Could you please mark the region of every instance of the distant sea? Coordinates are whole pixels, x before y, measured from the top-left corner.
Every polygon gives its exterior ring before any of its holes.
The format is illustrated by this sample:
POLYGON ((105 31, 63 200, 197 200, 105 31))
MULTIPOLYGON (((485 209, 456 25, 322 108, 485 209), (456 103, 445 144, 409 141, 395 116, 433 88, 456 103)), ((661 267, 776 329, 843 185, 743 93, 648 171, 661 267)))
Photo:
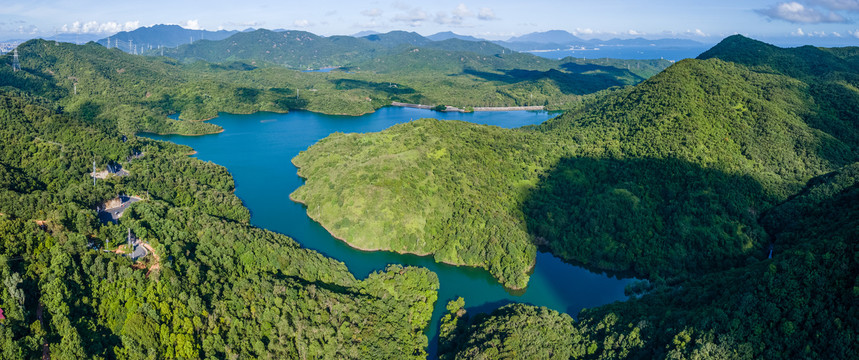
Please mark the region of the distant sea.
POLYGON ((535 55, 547 58, 558 59, 566 57, 570 57, 591 59, 604 58, 627 59, 643 60, 650 59, 664 59, 677 61, 688 58, 694 58, 711 47, 710 46, 694 47, 667 47, 645 46, 602 46, 595 49, 578 50, 556 50, 548 51, 544 50, 534 51, 526 51, 535 55))

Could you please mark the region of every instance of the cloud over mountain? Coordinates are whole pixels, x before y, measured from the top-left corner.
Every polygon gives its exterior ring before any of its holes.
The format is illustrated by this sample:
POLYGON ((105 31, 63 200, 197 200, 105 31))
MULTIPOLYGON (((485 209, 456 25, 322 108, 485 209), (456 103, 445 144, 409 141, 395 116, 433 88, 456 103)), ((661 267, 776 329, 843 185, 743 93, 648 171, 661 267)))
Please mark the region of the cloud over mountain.
POLYGON ((795 1, 789 2, 781 2, 764 9, 758 9, 754 11, 773 20, 781 20, 793 23, 807 23, 811 24, 828 23, 847 23, 851 21, 841 14, 833 10, 847 10, 855 6, 859 9, 859 5, 857 1, 843 0, 815 0, 811 2, 818 6, 804 4, 795 1))

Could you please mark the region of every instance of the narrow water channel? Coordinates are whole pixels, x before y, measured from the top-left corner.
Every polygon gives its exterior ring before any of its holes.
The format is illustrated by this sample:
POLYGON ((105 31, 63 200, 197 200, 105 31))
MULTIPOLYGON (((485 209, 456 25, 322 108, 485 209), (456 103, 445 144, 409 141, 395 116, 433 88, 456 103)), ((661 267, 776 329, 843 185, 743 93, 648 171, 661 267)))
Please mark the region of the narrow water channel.
POLYGON ((289 200, 289 194, 303 184, 290 160, 300 152, 333 132, 376 132, 396 124, 426 117, 454 120, 512 128, 540 123, 552 117, 552 113, 526 111, 508 112, 444 113, 410 108, 387 107, 360 117, 331 116, 296 110, 287 114, 259 113, 248 115, 222 114, 212 122, 225 128, 223 133, 194 137, 145 135, 150 138, 188 145, 197 151, 196 157, 225 166, 232 174, 236 183, 236 193, 250 210, 252 225, 289 235, 303 246, 344 262, 357 279, 365 278, 371 272, 384 269, 390 263, 425 267, 438 274, 440 282, 439 297, 428 331, 430 358, 435 358, 439 321, 449 300, 462 296, 470 313, 487 312, 505 304, 517 302, 546 307, 575 316, 581 309, 626 299, 624 288, 629 281, 591 272, 583 268, 568 264, 547 253, 538 253, 536 265, 527 288, 523 291, 511 292, 506 290, 485 270, 434 263, 432 258, 386 252, 366 252, 354 249, 334 238, 317 223, 307 217, 304 207, 289 200))

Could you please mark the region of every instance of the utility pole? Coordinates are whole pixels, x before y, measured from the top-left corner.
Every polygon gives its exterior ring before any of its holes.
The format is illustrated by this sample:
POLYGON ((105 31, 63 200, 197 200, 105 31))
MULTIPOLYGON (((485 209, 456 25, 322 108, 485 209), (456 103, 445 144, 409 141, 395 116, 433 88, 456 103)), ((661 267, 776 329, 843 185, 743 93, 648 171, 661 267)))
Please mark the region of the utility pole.
POLYGON ((13 62, 12 67, 13 65, 13 71, 16 72, 20 70, 20 64, 19 59, 18 50, 19 49, 15 48, 13 54, 13 62))

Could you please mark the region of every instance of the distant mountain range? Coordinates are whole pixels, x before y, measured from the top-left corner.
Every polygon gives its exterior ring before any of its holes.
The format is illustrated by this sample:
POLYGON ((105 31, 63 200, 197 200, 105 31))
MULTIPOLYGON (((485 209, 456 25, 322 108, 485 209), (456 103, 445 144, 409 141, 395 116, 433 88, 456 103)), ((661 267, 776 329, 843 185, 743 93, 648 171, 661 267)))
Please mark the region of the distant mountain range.
MULTIPOLYGON (((187 61, 203 60, 213 62, 223 62, 234 61, 267 63, 302 69, 355 64, 377 56, 382 52, 396 53, 404 51, 404 47, 417 47, 451 51, 464 51, 487 55, 535 51, 546 57, 583 56, 575 53, 563 53, 568 50, 597 49, 632 50, 639 49, 659 59, 662 49, 706 49, 708 45, 687 39, 583 39, 563 30, 555 30, 531 33, 501 41, 490 41, 449 31, 423 36, 415 32, 395 31, 384 33, 365 31, 348 36, 321 36, 302 31, 277 29, 273 30, 257 29, 209 31, 187 29, 177 25, 156 25, 117 33, 109 36, 86 34, 58 34, 47 39, 81 44, 94 40, 103 46, 137 54, 164 55, 187 61), (554 52, 550 56, 542 53, 554 52)), ((605 54, 601 57, 628 58, 622 55, 605 54)), ((684 54, 670 56, 680 57, 689 56, 684 54)))
POLYGON ((110 36, 99 39, 97 43, 107 47, 115 47, 127 52, 141 53, 147 50, 162 47, 170 48, 200 40, 221 40, 239 32, 234 30, 229 31, 225 30, 216 31, 198 30, 187 29, 177 25, 156 25, 149 27, 143 27, 130 31, 123 31, 110 36))
POLYGON ((583 39, 563 30, 553 30, 544 32, 537 32, 511 38, 506 41, 496 41, 496 43, 516 51, 549 50, 560 49, 568 49, 572 47, 593 48, 609 46, 650 47, 676 48, 687 47, 705 48, 710 46, 703 43, 687 39, 670 38, 660 39, 646 39, 642 38, 622 39, 616 38, 607 40, 595 39, 583 39))
POLYGON ((392 31, 387 33, 378 33, 360 37, 382 46, 388 48, 404 45, 423 46, 433 41, 415 32, 396 31, 392 31))
MULTIPOLYGON (((75 43, 85 43, 93 40, 106 47, 117 48, 127 52, 143 53, 151 49, 166 48, 174 48, 201 40, 222 40, 238 33, 251 33, 262 30, 278 33, 290 31, 283 29, 270 30, 249 28, 242 30, 229 30, 212 31, 187 29, 177 25, 156 25, 149 27, 143 27, 130 31, 125 31, 107 36, 100 34, 80 34, 64 33, 45 38, 47 40, 52 40, 75 43)), ((628 39, 583 39, 563 30, 552 30, 541 32, 535 32, 511 38, 505 41, 490 41, 510 50, 521 51, 568 49, 572 47, 626 46, 635 47, 653 46, 658 47, 707 47, 703 43, 686 39, 661 39, 651 40, 642 38, 628 39)), ((313 35, 319 38, 340 38, 349 37, 367 40, 384 48, 392 48, 403 45, 422 46, 435 42, 453 39, 475 42, 488 41, 474 36, 462 35, 449 31, 423 36, 415 32, 395 31, 384 33, 373 31, 364 31, 348 36, 332 36, 328 37, 313 35)))
MULTIPOLYGON (((392 61, 408 53, 420 51, 445 51, 451 54, 438 55, 443 64, 434 64, 443 68, 457 68, 471 56, 459 55, 459 52, 484 56, 500 54, 512 54, 516 52, 486 40, 474 41, 462 40, 455 34, 441 34, 436 38, 447 38, 439 41, 434 41, 415 32, 396 31, 370 34, 362 37, 344 36, 335 36, 323 37, 308 32, 292 30, 279 32, 260 29, 253 31, 236 33, 226 39, 198 41, 163 50, 149 50, 148 54, 172 57, 184 62, 204 61, 218 63, 239 61, 255 65, 274 64, 296 69, 314 69, 326 67, 352 66, 361 63, 363 68, 375 68, 374 64, 366 63, 371 59, 385 58, 392 61), (458 65, 449 64, 454 60, 458 65)), ((386 69, 390 69, 391 61, 382 61, 378 65, 386 69)), ((533 56, 528 54, 517 54, 523 56, 533 56)))
MULTIPOLYGON (((212 31, 187 29, 177 25, 156 25, 149 27, 141 27, 132 31, 125 31, 110 35, 62 33, 41 38, 49 40, 82 44, 93 40, 106 47, 108 38, 111 40, 110 47, 117 47, 126 52, 134 52, 136 46, 138 53, 161 47, 169 48, 202 40, 222 40, 234 34, 242 32, 248 33, 264 29, 248 28, 241 30, 229 30, 212 31)), ((713 43, 677 38, 649 39, 642 38, 622 39, 583 39, 567 31, 561 30, 540 31, 492 42, 511 50, 520 51, 548 51, 605 48, 610 47, 684 49, 694 48, 704 50, 710 47, 713 43)), ((413 32, 393 31, 386 33, 368 30, 353 34, 349 37, 362 38, 375 42, 389 49, 404 44, 419 46, 435 41, 454 39, 466 41, 489 41, 474 36, 462 35, 447 31, 425 36, 413 32)), ((808 37, 794 37, 768 38, 763 40, 782 46, 800 46, 808 43, 808 37)), ((841 38, 814 38, 815 46, 845 46, 845 41, 841 38)), ((29 39, 8 39, 3 43, 20 43, 29 39)), ((285 29, 268 30, 275 32, 290 31, 285 29)))
POLYGON ((484 39, 478 38, 471 36, 461 35, 448 31, 445 32, 441 32, 431 35, 427 36, 428 39, 435 41, 441 41, 451 39, 456 39, 468 41, 487 41, 484 39))

